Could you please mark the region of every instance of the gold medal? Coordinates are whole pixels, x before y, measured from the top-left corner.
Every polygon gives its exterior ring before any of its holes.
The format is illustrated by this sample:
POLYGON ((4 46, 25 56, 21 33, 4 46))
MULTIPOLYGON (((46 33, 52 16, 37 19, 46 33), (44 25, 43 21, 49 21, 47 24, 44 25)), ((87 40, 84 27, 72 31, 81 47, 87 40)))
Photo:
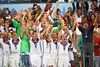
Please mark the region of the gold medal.
POLYGON ((45 47, 48 48, 48 46, 45 47))
POLYGON ((87 34, 85 37, 87 38, 87 34))

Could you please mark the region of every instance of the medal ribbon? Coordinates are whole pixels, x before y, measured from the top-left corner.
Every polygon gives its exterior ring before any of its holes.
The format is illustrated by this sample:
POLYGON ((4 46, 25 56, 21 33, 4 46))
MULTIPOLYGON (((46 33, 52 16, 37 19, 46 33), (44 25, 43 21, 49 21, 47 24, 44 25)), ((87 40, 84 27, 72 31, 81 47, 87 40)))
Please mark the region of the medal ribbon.
POLYGON ((37 48, 37 44, 39 40, 40 39, 38 39, 34 41, 34 39, 32 39, 32 43, 33 41, 35 45, 35 48, 37 48))
POLYGON ((85 34, 86 37, 88 33, 88 30, 84 30, 85 34))
POLYGON ((19 39, 15 40, 16 41, 12 40, 13 45, 14 43, 15 48, 17 48, 17 44, 19 43, 19 39))
POLYGON ((55 46, 56 44, 56 50, 58 48, 58 44, 57 41, 54 41, 55 46))
POLYGON ((36 40, 34 41, 35 47, 36 49, 37 47, 37 45, 38 41, 36 40))
POLYGON ((63 50, 66 50, 66 43, 63 43, 63 50))
POLYGON ((46 41, 46 47, 48 47, 48 41, 46 41))

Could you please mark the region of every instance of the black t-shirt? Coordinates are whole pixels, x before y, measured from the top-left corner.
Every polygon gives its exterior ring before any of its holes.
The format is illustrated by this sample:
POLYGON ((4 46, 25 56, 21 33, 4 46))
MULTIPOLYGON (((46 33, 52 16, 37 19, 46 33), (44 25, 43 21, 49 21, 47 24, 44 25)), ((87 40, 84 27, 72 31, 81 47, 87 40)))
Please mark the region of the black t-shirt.
POLYGON ((84 29, 80 26, 78 27, 81 32, 82 32, 83 44, 89 42, 89 43, 93 43, 93 34, 94 26, 92 26, 86 30, 84 29))

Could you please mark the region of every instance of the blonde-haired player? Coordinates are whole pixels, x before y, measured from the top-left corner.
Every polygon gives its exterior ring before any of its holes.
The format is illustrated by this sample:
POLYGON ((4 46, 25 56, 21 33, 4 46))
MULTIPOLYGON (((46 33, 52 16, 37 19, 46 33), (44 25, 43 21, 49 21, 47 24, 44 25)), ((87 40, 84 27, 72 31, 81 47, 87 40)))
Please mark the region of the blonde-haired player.
POLYGON ((41 65, 41 60, 42 52, 42 48, 40 40, 38 37, 38 35, 37 31, 34 31, 30 40, 30 62, 32 67, 40 67, 41 65))
POLYGON ((51 51, 51 41, 49 36, 48 34, 45 38, 45 39, 42 40, 43 50, 43 67, 49 67, 47 66, 52 67, 53 64, 51 58, 51 53, 50 55, 51 51))

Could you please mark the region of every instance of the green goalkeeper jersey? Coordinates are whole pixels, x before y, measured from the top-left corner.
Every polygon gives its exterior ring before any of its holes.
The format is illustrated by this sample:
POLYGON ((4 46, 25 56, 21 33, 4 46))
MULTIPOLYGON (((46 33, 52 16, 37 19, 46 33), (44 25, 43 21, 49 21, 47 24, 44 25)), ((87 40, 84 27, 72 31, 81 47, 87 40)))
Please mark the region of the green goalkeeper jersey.
MULTIPOLYGON (((23 52, 30 52, 30 45, 28 37, 25 33, 22 39, 20 50, 21 54, 23 52)), ((13 21, 12 19, 13 25, 16 29, 16 33, 17 31, 18 36, 21 36, 22 32, 22 28, 21 27, 20 22, 16 21, 18 20, 13 19, 13 21)))

